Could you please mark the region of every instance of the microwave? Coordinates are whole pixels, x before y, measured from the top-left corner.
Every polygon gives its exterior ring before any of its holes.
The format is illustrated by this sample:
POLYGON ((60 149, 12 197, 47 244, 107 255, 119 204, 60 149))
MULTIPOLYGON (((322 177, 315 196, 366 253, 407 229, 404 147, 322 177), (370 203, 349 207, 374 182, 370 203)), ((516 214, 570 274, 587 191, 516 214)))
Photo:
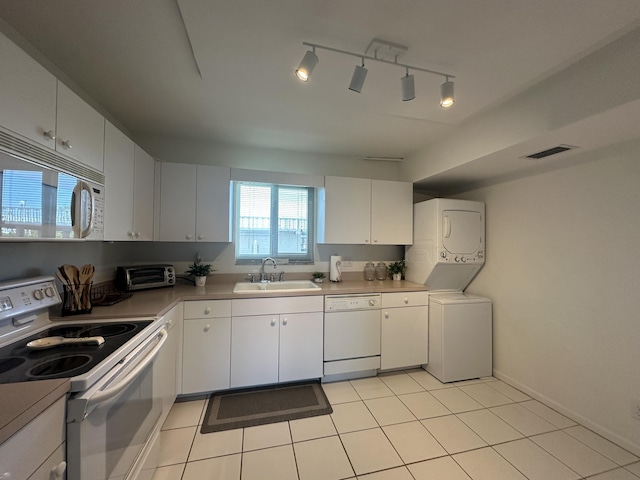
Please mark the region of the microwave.
POLYGON ((71 165, 64 169, 8 153, 0 149, 0 204, 2 213, 0 221, 0 240, 102 240, 104 236, 104 186, 89 180, 74 172, 71 165))
POLYGON ((123 266, 117 268, 115 284, 116 288, 123 291, 130 291, 174 286, 176 279, 174 267, 168 264, 159 264, 157 265, 123 266))

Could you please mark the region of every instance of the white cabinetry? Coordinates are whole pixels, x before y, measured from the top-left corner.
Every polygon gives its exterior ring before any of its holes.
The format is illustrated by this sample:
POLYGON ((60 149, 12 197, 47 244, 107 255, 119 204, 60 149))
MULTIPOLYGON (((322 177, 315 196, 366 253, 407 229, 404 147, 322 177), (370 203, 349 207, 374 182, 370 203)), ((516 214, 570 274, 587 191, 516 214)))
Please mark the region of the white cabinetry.
POLYGON ((103 169, 104 134, 105 121, 102 116, 62 83, 58 81, 56 126, 56 150, 102 173, 103 169))
POLYGON ((312 297, 302 297, 232 300, 231 387, 241 387, 322 377, 323 331, 323 296, 312 297))
POLYGON ((56 480, 65 478, 66 465, 64 461, 65 419, 65 397, 62 397, 28 424, 12 436, 0 446, 0 457, 2 461, 0 465, 0 479, 56 480))
POLYGON ((381 343, 381 370, 421 365, 428 363, 428 292, 404 292, 400 293, 382 293, 381 343))
POLYGON ((188 394, 225 389, 229 389, 231 334, 231 300, 199 300, 184 302, 184 326, 182 368, 182 394, 188 394))
POLYGON ((2 69, 0 76, 0 125, 20 135, 51 149, 55 149, 56 111, 56 101, 57 81, 55 77, 7 38, 0 34, 0 62, 2 69))
POLYGON ((160 216, 159 237, 160 241, 193 242, 230 242, 230 168, 216 166, 167 163, 162 162, 161 167, 160 216))
POLYGON ((179 303, 163 316, 168 333, 168 338, 160 354, 158 370, 161 376, 160 383, 163 387, 163 415, 166 417, 181 389, 182 366, 182 358, 183 304, 179 303))
POLYGON ((402 182, 326 176, 325 180, 324 199, 319 202, 319 214, 318 243, 399 245, 412 243, 412 183, 402 182))
POLYGON ((105 175, 105 218, 104 239, 113 241, 132 240, 144 240, 149 241, 153 239, 154 177, 155 161, 131 140, 110 123, 106 121, 105 132, 104 163, 105 175))
POLYGON ((0 78, 0 125, 28 139, 57 151, 99 172, 103 172, 104 118, 94 109, 8 39, 0 34, 0 63, 2 67, 0 78))

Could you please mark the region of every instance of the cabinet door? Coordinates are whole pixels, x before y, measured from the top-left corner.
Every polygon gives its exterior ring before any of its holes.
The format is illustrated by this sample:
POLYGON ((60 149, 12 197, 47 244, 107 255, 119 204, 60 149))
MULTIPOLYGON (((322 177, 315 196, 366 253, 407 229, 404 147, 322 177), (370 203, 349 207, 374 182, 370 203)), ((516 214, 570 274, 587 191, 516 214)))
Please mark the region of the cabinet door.
POLYGON ((196 165, 171 163, 163 162, 161 166, 160 213, 159 240, 163 241, 188 242, 194 242, 195 226, 196 198, 195 190, 196 165))
POLYGON ((279 367, 279 381, 284 382, 321 377, 323 372, 323 312, 292 314, 280 314, 280 344, 279 367))
POLYGON ((135 144, 134 154, 135 160, 133 198, 133 235, 134 239, 139 240, 149 241, 153 240, 154 222, 154 186, 155 160, 143 150, 135 144))
POLYGON ((279 316, 275 315, 262 315, 260 316, 233 317, 232 322, 231 369, 231 388, 257 385, 278 383, 279 316))
POLYGON ((230 223, 229 219, 230 195, 230 168, 205 165, 197 165, 197 171, 196 190, 197 194, 196 207, 196 241, 209 242, 230 242, 230 223))
POLYGON ((96 170, 103 172, 104 133, 105 125, 105 120, 100 114, 62 83, 58 81, 57 100, 57 113, 56 150, 96 170))
POLYGON ((230 360, 231 318, 224 318, 196 319, 184 320, 182 378, 182 394, 204 392, 229 388, 230 360))
POLYGON ((326 176, 325 182, 324 229, 324 238, 319 238, 319 243, 356 244, 370 244, 370 238, 371 180, 366 179, 326 176))
POLYGON ((105 132, 104 163, 105 187, 104 239, 115 241, 130 240, 132 236, 134 191, 134 142, 110 123, 106 121, 105 132))
POLYGON ((0 125, 20 135, 52 149, 55 149, 56 111, 56 99, 57 81, 55 77, 2 34, 0 34, 0 63, 2 70, 0 77, 0 125), (46 136, 44 132, 51 132, 51 136, 46 136))
POLYGON ((407 245, 412 244, 413 228, 413 188, 411 183, 407 182, 372 180, 371 199, 371 243, 383 245, 407 245))
POLYGON ((428 306, 423 306, 383 309, 381 324, 381 369, 389 369, 420 365, 428 363, 428 306))

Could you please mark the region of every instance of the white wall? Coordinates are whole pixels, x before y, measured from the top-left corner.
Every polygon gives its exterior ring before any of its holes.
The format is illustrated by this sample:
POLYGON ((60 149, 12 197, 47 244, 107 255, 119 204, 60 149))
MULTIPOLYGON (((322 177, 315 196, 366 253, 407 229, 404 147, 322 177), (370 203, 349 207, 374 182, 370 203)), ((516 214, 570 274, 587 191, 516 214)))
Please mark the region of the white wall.
POLYGON ((600 151, 597 160, 468 192, 459 197, 486 202, 487 263, 467 291, 491 298, 494 302, 494 367, 496 374, 637 454, 640 454, 640 420, 632 418, 632 406, 640 404, 640 159, 640 140, 600 151))
POLYGON ((206 141, 190 140, 139 134, 135 136, 135 141, 157 160, 169 162, 206 164, 253 170, 352 177, 391 180, 400 180, 400 168, 397 162, 369 161, 342 155, 331 155, 308 152, 299 152, 274 149, 235 146, 206 141))

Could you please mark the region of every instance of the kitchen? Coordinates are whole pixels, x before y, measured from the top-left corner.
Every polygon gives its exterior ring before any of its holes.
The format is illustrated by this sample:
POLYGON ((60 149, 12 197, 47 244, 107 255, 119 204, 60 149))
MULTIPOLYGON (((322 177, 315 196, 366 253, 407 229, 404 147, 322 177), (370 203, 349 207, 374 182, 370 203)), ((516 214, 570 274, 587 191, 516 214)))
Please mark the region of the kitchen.
MULTIPOLYGON (((593 50, 583 58, 558 66, 556 71, 468 121, 457 130, 408 155, 404 162, 374 162, 312 152, 299 152, 183 140, 157 135, 140 135, 135 138, 154 158, 176 162, 188 156, 193 163, 207 163, 209 158, 241 168, 323 174, 358 177, 365 170, 369 177, 413 180, 418 191, 483 201, 487 204, 487 263, 468 290, 494 300, 494 370, 512 385, 547 400, 547 404, 580 420, 583 424, 638 455, 640 441, 638 423, 631 413, 640 400, 639 347, 635 272, 639 266, 633 248, 640 233, 634 207, 638 204, 638 174, 637 106, 638 102, 637 69, 638 33, 629 22, 626 33, 608 44, 591 44, 593 50), (523 156, 560 143, 582 146, 560 166, 544 160, 527 164, 528 172, 518 172, 523 156)), ((131 262, 171 261, 182 272, 198 251, 222 273, 244 271, 245 266, 236 270, 225 244, 100 243, 44 244, 34 243, 2 243, 3 279, 47 274, 63 263, 81 264, 87 261, 107 268, 131 262)), ((333 252, 353 259, 356 272, 366 260, 401 258, 402 249, 372 253, 373 246, 319 247, 321 261, 326 261, 333 252)), ((289 61, 293 69, 305 50, 297 41, 289 61)), ((336 60, 323 56, 316 73, 336 60)), ((370 155, 394 156, 381 148, 370 155)), ((329 36, 325 43, 340 44, 329 36)), ((454 109, 464 103, 461 95, 454 109)))

